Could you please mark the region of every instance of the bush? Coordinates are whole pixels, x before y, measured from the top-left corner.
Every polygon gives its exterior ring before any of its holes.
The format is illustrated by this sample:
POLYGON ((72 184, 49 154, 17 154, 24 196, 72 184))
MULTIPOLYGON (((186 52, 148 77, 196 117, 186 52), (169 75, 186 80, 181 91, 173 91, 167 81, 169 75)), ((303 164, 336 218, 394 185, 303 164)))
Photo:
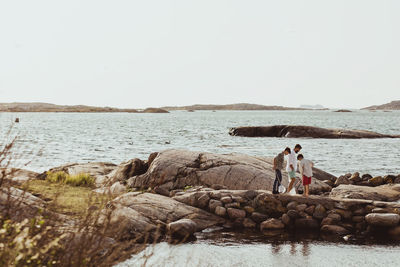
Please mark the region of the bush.
POLYGON ((53 172, 48 171, 47 173, 46 180, 50 181, 48 182, 59 183, 63 183, 65 182, 67 178, 67 174, 64 172, 63 171, 53 172))
POLYGON ((47 172, 46 180, 53 183, 62 183, 67 184, 73 186, 82 186, 91 187, 94 185, 95 179, 88 174, 82 173, 74 175, 70 175, 62 171, 58 171, 60 172, 47 172))
POLYGON ((94 178, 88 174, 81 173, 83 174, 72 175, 68 175, 65 181, 66 184, 74 186, 85 186, 89 187, 93 186, 95 181, 94 178))

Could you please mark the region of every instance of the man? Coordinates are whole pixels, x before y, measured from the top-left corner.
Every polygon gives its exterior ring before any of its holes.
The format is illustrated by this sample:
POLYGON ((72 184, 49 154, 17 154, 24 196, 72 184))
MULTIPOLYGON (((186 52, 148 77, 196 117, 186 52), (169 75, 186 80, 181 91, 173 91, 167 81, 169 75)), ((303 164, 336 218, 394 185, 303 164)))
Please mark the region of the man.
POLYGON ((309 194, 309 186, 311 183, 311 179, 313 174, 312 169, 314 165, 310 160, 304 159, 304 156, 301 154, 299 154, 297 158, 299 161, 299 165, 300 173, 302 178, 304 189, 305 189, 304 194, 307 198, 309 194))
POLYGON ((296 179, 297 162, 296 155, 302 148, 300 144, 296 144, 294 148, 289 155, 287 162, 287 164, 286 171, 288 172, 289 180, 289 184, 287 192, 290 192, 292 189, 296 179))
POLYGON ((273 163, 273 169, 275 172, 275 176, 276 176, 273 187, 273 194, 278 194, 279 192, 279 187, 281 184, 282 180, 282 176, 281 171, 283 168, 284 160, 284 156, 290 154, 291 151, 289 147, 286 147, 285 150, 280 153, 274 158, 273 163))

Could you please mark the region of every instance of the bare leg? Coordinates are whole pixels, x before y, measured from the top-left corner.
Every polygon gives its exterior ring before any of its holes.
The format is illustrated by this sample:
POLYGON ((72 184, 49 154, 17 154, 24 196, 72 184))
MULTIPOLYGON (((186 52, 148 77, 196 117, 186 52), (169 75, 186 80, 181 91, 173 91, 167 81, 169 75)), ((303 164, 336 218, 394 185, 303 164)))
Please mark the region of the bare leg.
POLYGON ((305 185, 305 196, 308 197, 309 195, 309 185, 305 185))
POLYGON ((291 180, 289 184, 287 192, 290 192, 293 187, 295 180, 295 178, 288 178, 291 180))

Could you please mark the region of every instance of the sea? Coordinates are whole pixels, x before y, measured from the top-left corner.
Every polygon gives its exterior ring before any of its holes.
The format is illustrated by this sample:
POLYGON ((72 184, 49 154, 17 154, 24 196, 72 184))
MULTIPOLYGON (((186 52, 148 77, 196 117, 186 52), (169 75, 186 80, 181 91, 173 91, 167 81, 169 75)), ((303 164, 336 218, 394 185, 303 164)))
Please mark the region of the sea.
MULTIPOLYGON (((3 146, 17 137, 12 152, 11 166, 24 168, 39 172, 68 163, 101 161, 118 164, 133 158, 147 159, 149 153, 170 149, 185 149, 197 151, 220 153, 240 153, 265 157, 273 157, 287 146, 292 147, 298 143, 302 145, 304 156, 314 162, 315 166, 337 176, 354 172, 367 173, 373 175, 400 174, 400 139, 362 139, 260 138, 237 137, 228 135, 230 127, 246 126, 291 125, 305 125, 329 128, 359 129, 373 131, 385 134, 400 134, 400 111, 375 111, 357 110, 347 113, 340 113, 329 110, 309 111, 175 111, 164 114, 122 113, 0 113, 0 144, 3 146), (19 117, 19 123, 13 122, 19 117)), ((223 237, 224 233, 217 232, 211 237, 207 234, 200 233, 197 240, 177 246, 161 243, 149 247, 141 253, 122 263, 118 266, 358 266, 400 266, 400 244, 347 244, 343 241, 338 243, 303 239, 277 243, 269 239, 255 240, 246 235, 238 239, 236 234, 230 238, 223 237)))

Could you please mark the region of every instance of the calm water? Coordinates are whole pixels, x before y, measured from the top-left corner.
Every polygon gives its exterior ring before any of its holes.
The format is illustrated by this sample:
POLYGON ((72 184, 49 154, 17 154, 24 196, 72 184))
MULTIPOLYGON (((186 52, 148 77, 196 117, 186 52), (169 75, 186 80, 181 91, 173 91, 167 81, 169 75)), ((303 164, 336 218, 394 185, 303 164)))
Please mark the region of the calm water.
MULTIPOLYGON (((118 163, 136 157, 144 159, 152 152, 172 148, 178 148, 223 153, 239 152, 254 155, 273 156, 285 147, 300 143, 304 146, 303 154, 315 162, 318 167, 337 175, 357 171, 374 174, 400 173, 400 140, 393 139, 349 140, 262 138, 230 137, 228 133, 229 127, 283 124, 293 124, 370 130, 390 134, 400 134, 400 112, 377 112, 359 111, 351 113, 335 113, 331 111, 213 111, 190 112, 173 112, 169 114, 130 114, 124 113, 102 114, 34 113, 1 113, 0 118, 0 125, 3 135, 15 117, 19 117, 21 122, 14 127, 14 133, 20 136, 17 148, 19 160, 13 164, 19 164, 33 160, 28 169, 40 171, 70 162, 104 161, 118 163), (41 150, 43 156, 37 157, 33 156, 41 150)), ((316 266, 400 266, 400 247, 377 245, 366 246, 320 242, 314 240, 309 243, 304 240, 274 243, 269 239, 257 240, 244 236, 239 241, 237 235, 231 236, 216 235, 212 238, 206 235, 191 243, 177 246, 161 243, 147 249, 145 253, 154 253, 145 266, 316 266)), ((143 254, 139 254, 119 266, 143 266, 143 254)))
POLYGON ((136 157, 144 159, 152 152, 172 148, 178 148, 223 153, 239 152, 253 155, 272 156, 288 145, 292 146, 298 142, 304 146, 303 153, 321 168, 336 175, 357 171, 374 174, 400 173, 399 139, 348 140, 310 139, 260 138, 232 137, 228 135, 229 127, 283 124, 293 124, 370 130, 390 134, 400 134, 400 112, 380 112, 358 111, 351 113, 337 113, 329 111, 199 111, 194 113, 178 111, 166 114, 99 113, 95 114, 77 113, 4 113, 0 114, 0 125, 3 134, 15 117, 19 117, 21 121, 14 130, 20 134, 19 149, 20 163, 34 159, 28 168, 39 171, 70 162, 106 161, 117 163, 136 157), (39 149, 43 152, 41 157, 32 157, 39 149))
POLYGON ((304 239, 301 241, 273 241, 265 237, 259 237, 255 240, 251 238, 249 239, 238 239, 242 236, 227 233, 223 234, 219 233, 211 236, 207 233, 204 237, 201 232, 197 241, 190 243, 179 245, 170 245, 165 242, 150 246, 144 251, 117 266, 118 267, 143 266, 152 267, 160 266, 171 267, 213 266, 224 267, 240 267, 248 266, 252 267, 267 266, 294 267, 315 266, 333 267, 340 266, 352 266, 356 267, 367 266, 399 266, 400 262, 400 246, 384 245, 356 245, 340 243, 324 242, 304 239))

